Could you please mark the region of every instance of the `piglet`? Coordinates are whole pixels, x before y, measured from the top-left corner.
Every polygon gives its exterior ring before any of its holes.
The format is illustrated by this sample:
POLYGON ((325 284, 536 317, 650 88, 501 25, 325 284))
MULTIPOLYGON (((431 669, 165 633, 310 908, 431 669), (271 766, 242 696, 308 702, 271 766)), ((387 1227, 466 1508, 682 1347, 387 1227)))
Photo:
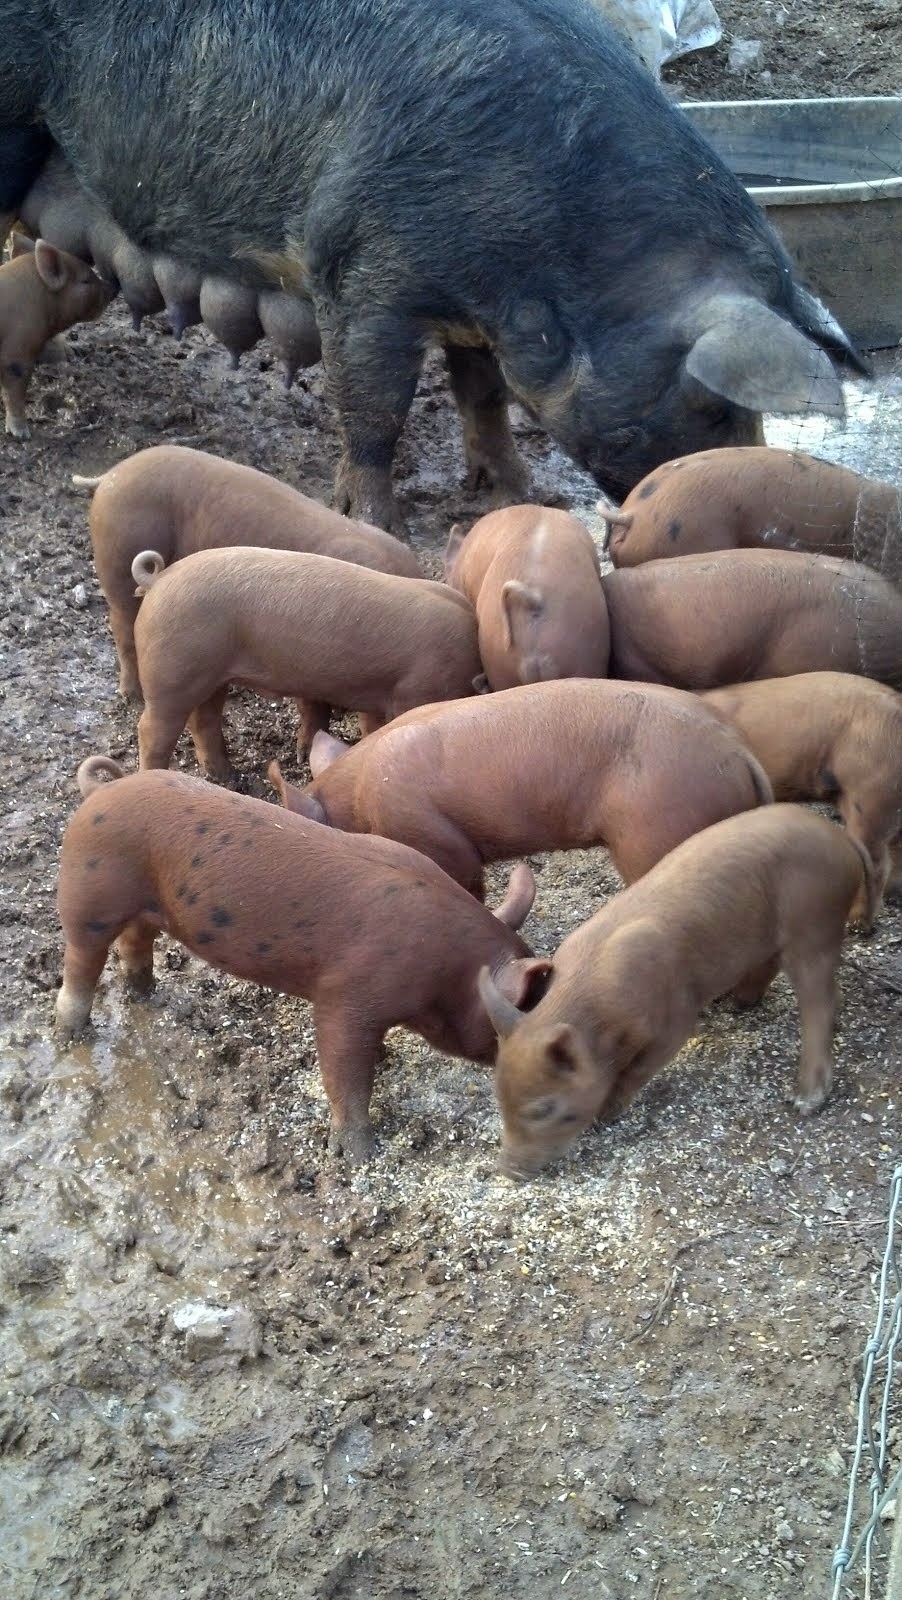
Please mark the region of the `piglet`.
POLYGON ((445 554, 446 580, 475 606, 479 630, 479 646, 487 688, 498 690, 559 677, 605 677, 608 663, 607 619, 596 546, 584 525, 564 511, 522 504, 496 511, 478 520, 465 536, 459 525, 452 529, 445 554))
POLYGON ((285 804, 342 829, 389 836, 423 851, 474 894, 483 894, 483 863, 542 851, 606 845, 626 882, 638 878, 683 839, 723 817, 772 800, 770 785, 757 760, 693 696, 665 688, 616 683, 603 679, 562 679, 414 710, 350 749, 319 733, 310 754, 314 780, 303 792, 286 785, 277 767, 269 772, 285 804))
POLYGON ((494 1033, 477 991, 477 975, 485 964, 501 994, 525 1004, 544 971, 515 931, 529 913, 535 886, 528 866, 516 867, 505 902, 493 915, 418 853, 390 841, 347 836, 279 810, 271 804, 210 787, 178 773, 144 772, 125 777, 115 761, 95 756, 82 764, 77 778, 85 800, 66 830, 61 852, 58 904, 66 941, 63 980, 56 1005, 56 1025, 64 1040, 78 1035, 89 1020, 95 989, 114 940, 125 981, 138 994, 152 988, 154 938, 164 931, 212 966, 271 989, 312 1000, 320 1068, 331 1110, 331 1146, 351 1159, 364 1159, 374 1144, 368 1106, 382 1039, 392 1026, 406 1025, 442 1051, 489 1063, 494 1056, 494 1033))
POLYGON ((653 561, 637 567, 606 573, 602 579, 611 627, 611 676, 668 683, 698 691, 756 679, 827 670, 861 674, 894 685, 902 685, 902 593, 871 568, 824 556, 762 550, 742 549, 653 561))
POLYGON ((760 446, 730 447, 681 457, 653 470, 633 489, 618 512, 600 504, 598 509, 609 526, 608 551, 615 566, 633 566, 646 561, 731 548, 772 547, 820 553, 870 564, 896 578, 902 575, 902 490, 894 484, 864 477, 844 467, 799 452, 760 446))
POLYGON ((512 1176, 530 1176, 559 1154, 600 1114, 625 1108, 649 1079, 670 1062, 695 1029, 699 1013, 715 998, 730 993, 743 1005, 759 1001, 781 967, 787 974, 799 1005, 802 1039, 796 1106, 805 1113, 818 1109, 833 1083, 832 1032, 837 1001, 836 976, 847 918, 862 895, 869 916, 876 892, 871 861, 860 843, 834 824, 795 805, 776 805, 720 822, 683 843, 635 885, 622 892, 565 939, 553 957, 545 993, 531 1011, 519 1008, 502 992, 488 967, 480 973, 480 990, 500 1039, 495 1085, 503 1123, 503 1164, 512 1176))
POLYGON ((25 414, 26 393, 32 372, 47 342, 76 322, 94 320, 114 298, 115 288, 102 282, 88 265, 38 238, 33 250, 25 249, 0 268, 0 385, 4 399, 6 432, 19 440, 30 437, 25 414))
POLYGON ((222 731, 222 709, 230 681, 268 694, 294 697, 303 718, 297 747, 303 756, 316 729, 327 726, 331 706, 362 713, 365 729, 376 727, 416 705, 467 693, 479 669, 475 615, 468 601, 442 584, 384 574, 326 556, 238 546, 195 552, 164 572, 159 552, 145 551, 132 563, 135 577, 145 595, 135 625, 138 671, 146 702, 138 727, 141 768, 166 767, 188 719, 199 760, 208 776, 227 783, 232 773, 222 731))
POLYGON ((879 901, 893 872, 893 859, 902 849, 902 697, 893 689, 860 676, 826 671, 735 685, 705 694, 703 702, 732 728, 757 757, 768 774, 778 800, 835 800, 848 830, 863 844, 875 865, 879 901))
POLYGON ((134 623, 139 604, 131 569, 136 556, 148 549, 158 552, 167 567, 195 551, 238 544, 322 554, 400 576, 417 579, 422 574, 414 552, 383 530, 352 521, 263 472, 190 448, 165 444, 140 451, 97 477, 74 476, 75 485, 95 489, 90 510, 90 530, 98 579, 107 602, 120 665, 119 692, 131 699, 141 695, 134 641, 134 623))

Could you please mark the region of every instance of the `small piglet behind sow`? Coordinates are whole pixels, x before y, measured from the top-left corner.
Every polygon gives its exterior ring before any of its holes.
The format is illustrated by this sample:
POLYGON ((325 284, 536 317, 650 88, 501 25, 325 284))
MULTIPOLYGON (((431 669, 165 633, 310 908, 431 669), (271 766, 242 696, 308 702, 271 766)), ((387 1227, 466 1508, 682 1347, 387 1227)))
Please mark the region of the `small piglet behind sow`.
POLYGON ((588 530, 567 512, 523 504, 496 511, 478 520, 465 536, 459 526, 452 529, 445 555, 446 577, 475 606, 479 630, 479 646, 487 687, 498 690, 554 678, 606 676, 608 661, 608 626, 597 552, 588 530))
POLYGON ((277 768, 270 773, 285 803, 340 828, 395 838, 429 855, 464 886, 481 896, 483 864, 540 851, 606 845, 625 880, 637 879, 685 837, 722 818, 772 800, 771 788, 756 759, 694 697, 668 688, 617 683, 604 679, 562 679, 415 710, 349 749, 322 733, 315 738, 310 758, 315 780, 302 792, 285 785, 277 768))
POLYGON ((319 554, 400 576, 416 578, 422 575, 414 552, 383 530, 354 522, 265 473, 188 447, 161 445, 142 450, 97 478, 74 477, 75 484, 96 489, 90 508, 90 529, 97 575, 108 605, 120 666, 120 693, 131 698, 140 694, 134 642, 134 621, 140 606, 131 569, 135 558, 146 549, 158 552, 167 567, 196 551, 238 544, 319 554))
POLYGON ((826 670, 861 674, 895 686, 902 686, 902 593, 871 568, 825 556, 761 550, 732 550, 650 562, 637 567, 605 573, 602 579, 611 630, 611 676, 668 683, 690 690, 706 690, 749 680, 826 670))
POLYGON ((106 284, 84 263, 38 238, 33 250, 24 249, 0 268, 0 385, 4 399, 6 432, 19 440, 31 436, 25 413, 26 392, 33 370, 45 346, 52 338, 78 322, 94 320, 114 298, 116 289, 106 284))
POLYGON ((834 824, 797 806, 775 805, 719 823, 683 843, 635 885, 620 894, 564 940, 552 960, 547 990, 533 1010, 521 1011, 501 992, 488 968, 480 976, 480 989, 501 1040, 495 1082, 503 1123, 503 1162, 512 1176, 529 1176, 559 1154, 601 1113, 624 1108, 656 1072, 666 1066, 692 1034, 701 1010, 717 997, 730 993, 743 1005, 758 1001, 781 968, 787 973, 799 1006, 802 1040, 796 1106, 809 1113, 825 1101, 832 1083, 832 1034, 836 1003, 836 975, 846 923, 857 902, 870 917, 875 891, 870 860, 860 843, 834 824))
POLYGON ((135 578, 147 592, 135 623, 135 642, 145 706, 138 725, 141 768, 166 767, 188 720, 199 760, 208 776, 227 783, 232 773, 222 731, 222 711, 229 683, 238 683, 264 694, 294 697, 303 720, 297 748, 303 756, 316 729, 327 727, 330 707, 358 711, 367 731, 417 705, 469 693, 479 669, 475 614, 467 601, 443 584, 386 574, 325 556, 237 546, 194 553, 164 572, 158 552, 144 551, 132 565, 135 578))
POLYGON ((331 1110, 331 1145, 354 1160, 366 1156, 372 1145, 369 1102, 383 1035, 399 1023, 419 1033, 437 1049, 479 1061, 492 1061, 496 1039, 476 988, 480 967, 487 965, 500 992, 522 1004, 544 971, 515 931, 531 907, 535 884, 528 866, 516 868, 506 900, 493 915, 418 853, 390 841, 348 836, 282 812, 271 804, 210 787, 182 774, 151 772, 124 777, 116 762, 93 756, 79 768, 78 784, 87 797, 66 830, 61 853, 58 904, 66 941, 63 982, 56 1004, 57 1027, 64 1038, 76 1036, 89 1021, 95 989, 114 940, 126 983, 139 994, 153 987, 153 942, 161 931, 178 940, 200 959, 241 978, 312 1001, 320 1069, 331 1110))
POLYGON ((902 845, 902 697, 893 689, 860 676, 828 672, 815 672, 736 685, 707 693, 703 703, 730 725, 757 757, 768 774, 778 800, 835 800, 848 830, 865 846, 874 864, 881 897, 892 872, 892 853, 898 854, 902 845))
POLYGON ((615 567, 632 566, 655 559, 743 547, 772 547, 801 550, 861 561, 897 579, 902 573, 902 490, 892 483, 869 479, 841 466, 795 451, 748 445, 684 456, 655 469, 634 488, 618 511, 598 506, 609 527, 608 550, 615 567))

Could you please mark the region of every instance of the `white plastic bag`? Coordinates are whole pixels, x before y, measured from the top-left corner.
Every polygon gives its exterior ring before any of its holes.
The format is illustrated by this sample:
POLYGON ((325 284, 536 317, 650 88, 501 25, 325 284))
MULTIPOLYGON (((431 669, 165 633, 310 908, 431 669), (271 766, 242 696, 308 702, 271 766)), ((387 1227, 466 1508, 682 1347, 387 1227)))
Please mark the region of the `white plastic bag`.
POLYGON ((688 52, 713 45, 723 36, 720 20, 710 0, 593 0, 599 9, 615 29, 629 39, 646 66, 658 79, 662 64, 688 52))

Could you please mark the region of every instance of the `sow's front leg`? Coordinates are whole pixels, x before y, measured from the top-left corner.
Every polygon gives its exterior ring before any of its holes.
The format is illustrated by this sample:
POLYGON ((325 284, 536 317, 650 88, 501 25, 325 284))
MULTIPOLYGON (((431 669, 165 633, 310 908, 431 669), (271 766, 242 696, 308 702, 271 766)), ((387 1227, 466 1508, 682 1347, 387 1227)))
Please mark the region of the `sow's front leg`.
POLYGON ((487 348, 461 346, 448 343, 445 347, 446 362, 453 394, 462 418, 467 472, 466 485, 469 490, 494 489, 493 499, 499 504, 520 503, 528 498, 530 489, 529 476, 518 456, 509 424, 506 384, 493 354, 487 348))
POLYGON ((367 312, 354 317, 319 300, 316 305, 329 397, 336 412, 343 441, 342 454, 336 470, 334 504, 340 512, 403 536, 406 527, 392 491, 391 472, 395 448, 414 395, 424 349, 422 334, 406 319, 387 312, 367 312))

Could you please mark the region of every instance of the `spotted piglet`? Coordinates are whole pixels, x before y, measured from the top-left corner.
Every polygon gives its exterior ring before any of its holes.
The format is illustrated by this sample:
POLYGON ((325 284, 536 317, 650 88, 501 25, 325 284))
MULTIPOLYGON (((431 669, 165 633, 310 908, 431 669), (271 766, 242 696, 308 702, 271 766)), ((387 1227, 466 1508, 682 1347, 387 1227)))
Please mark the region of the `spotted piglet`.
POLYGON ((213 966, 266 987, 312 1000, 320 1068, 331 1109, 331 1145, 352 1160, 365 1158, 373 1144, 369 1104, 382 1038, 396 1024, 413 1029, 439 1050, 482 1062, 492 1061, 496 1041, 476 986, 480 968, 487 965, 499 990, 517 1005, 526 1004, 543 970, 516 932, 532 905, 535 884, 528 866, 516 867, 505 902, 492 914, 419 852, 391 841, 339 832, 255 799, 242 797, 174 772, 153 771, 124 776, 115 761, 93 756, 79 768, 78 781, 85 800, 66 830, 61 853, 58 904, 66 941, 63 982, 56 1004, 57 1030, 67 1039, 77 1035, 89 1021, 95 989, 114 941, 127 984, 140 994, 153 986, 153 946, 163 931, 213 966))

